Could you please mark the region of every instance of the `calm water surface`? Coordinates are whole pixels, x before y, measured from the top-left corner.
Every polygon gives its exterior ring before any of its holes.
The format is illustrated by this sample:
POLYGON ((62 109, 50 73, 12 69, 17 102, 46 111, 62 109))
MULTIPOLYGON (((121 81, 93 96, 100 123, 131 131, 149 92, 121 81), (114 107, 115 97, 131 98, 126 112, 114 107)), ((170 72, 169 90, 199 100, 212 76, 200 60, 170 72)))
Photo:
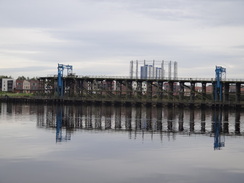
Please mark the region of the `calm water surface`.
POLYGON ((53 106, 9 104, 0 103, 0 183, 76 183, 80 182, 85 183, 204 183, 208 182, 215 183, 244 183, 244 111, 228 111, 191 109, 177 109, 146 107, 83 106, 53 106))

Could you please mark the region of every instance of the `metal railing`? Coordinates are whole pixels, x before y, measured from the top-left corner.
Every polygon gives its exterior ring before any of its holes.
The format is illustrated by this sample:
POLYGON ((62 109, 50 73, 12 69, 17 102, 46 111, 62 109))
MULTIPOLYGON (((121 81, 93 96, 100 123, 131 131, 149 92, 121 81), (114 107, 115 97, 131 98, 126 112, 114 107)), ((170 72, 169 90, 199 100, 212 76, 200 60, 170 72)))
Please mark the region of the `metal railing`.
MULTIPOLYGON (((139 77, 121 76, 115 76, 97 75, 74 75, 70 77, 81 78, 99 79, 115 79, 113 80, 120 79, 125 79, 140 80, 144 80, 146 81, 151 80, 156 81, 160 80, 169 81, 189 81, 187 82, 196 81, 204 81, 211 82, 215 81, 215 78, 209 78, 185 77, 178 77, 176 78, 172 77, 168 77, 160 78, 154 77, 142 79, 139 77)), ((244 82, 244 79, 236 78, 227 78, 229 79, 223 78, 222 81, 225 82, 244 82)), ((57 75, 56 74, 50 75, 52 74, 46 76, 49 77, 57 77, 57 75)), ((68 77, 70 76, 64 75, 64 77, 68 77)))

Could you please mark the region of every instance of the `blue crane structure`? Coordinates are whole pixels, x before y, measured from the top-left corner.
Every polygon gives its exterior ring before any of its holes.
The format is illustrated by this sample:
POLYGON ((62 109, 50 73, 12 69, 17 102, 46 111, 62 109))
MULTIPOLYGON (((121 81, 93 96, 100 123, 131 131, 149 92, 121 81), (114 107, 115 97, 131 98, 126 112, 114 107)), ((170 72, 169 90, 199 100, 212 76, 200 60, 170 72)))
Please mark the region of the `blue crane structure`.
POLYGON ((226 75, 226 68, 224 68, 220 66, 216 66, 215 73, 215 79, 216 83, 215 88, 215 92, 214 97, 215 101, 222 101, 223 95, 222 97, 223 93, 222 78, 225 73, 226 75))
POLYGON ((58 64, 58 74, 57 89, 58 95, 59 97, 63 97, 64 93, 64 86, 63 77, 63 73, 64 69, 67 69, 67 75, 71 75, 73 72, 73 67, 70 65, 58 64))

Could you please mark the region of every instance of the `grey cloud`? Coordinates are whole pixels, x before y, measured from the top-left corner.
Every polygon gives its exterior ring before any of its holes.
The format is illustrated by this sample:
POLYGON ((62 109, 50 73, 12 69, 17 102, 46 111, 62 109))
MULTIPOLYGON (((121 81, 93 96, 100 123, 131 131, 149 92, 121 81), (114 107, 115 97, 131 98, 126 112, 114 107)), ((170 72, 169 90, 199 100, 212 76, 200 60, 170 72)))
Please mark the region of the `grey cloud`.
POLYGON ((1 17, 0 18, 1 23, 1 27, 31 27, 52 28, 66 26, 70 26, 74 22, 80 21, 85 22, 89 22, 90 18, 94 13, 91 8, 89 4, 77 3, 71 4, 73 3, 67 2, 54 0, 50 1, 45 0, 41 1, 35 1, 23 0, 21 1, 15 1, 13 4, 13 1, 1 1, 0 4, 1 17), (87 12, 90 10, 92 12, 87 12))
POLYGON ((235 46, 231 47, 231 48, 240 49, 244 49, 244 45, 239 45, 235 46))
POLYGON ((54 68, 47 66, 31 66, 29 67, 17 67, 5 68, 4 71, 2 70, 4 69, 0 69, 0 72, 8 72, 10 71, 15 72, 27 72, 32 71, 30 72, 40 71, 52 69, 54 68))
MULTIPOLYGON (((234 52, 228 52, 211 49, 203 49, 211 44, 199 44, 195 41, 191 40, 191 33, 195 31, 199 31, 207 27, 229 27, 237 29, 242 28, 243 22, 243 13, 244 1, 232 0, 208 0, 204 1, 196 0, 183 1, 179 0, 174 1, 168 0, 154 0, 150 1, 146 0, 92 0, 68 1, 48 0, 38 1, 22 0, 16 1, 2 0, 0 3, 0 28, 16 28, 32 30, 33 29, 40 29, 46 34, 58 42, 49 42, 49 40, 30 42, 12 42, 1 44, 0 50, 12 50, 11 54, 2 52, 0 57, 2 63, 7 56, 14 56, 17 58, 33 60, 32 66, 26 69, 27 77, 32 69, 34 75, 41 69, 44 75, 48 74, 50 69, 56 72, 56 65, 58 62, 75 64, 86 63, 91 63, 94 65, 86 68, 86 72, 98 72, 103 69, 102 73, 114 74, 117 71, 106 70, 107 66, 96 68, 96 63, 101 63, 108 64, 112 60, 116 60, 114 64, 124 63, 124 73, 128 74, 129 61, 138 59, 141 60, 147 59, 152 60, 171 60, 178 61, 179 65, 179 73, 185 69, 193 68, 194 72, 184 74, 200 76, 206 75, 205 78, 212 74, 212 70, 204 71, 200 68, 213 67, 216 65, 229 64, 237 65, 239 68, 243 68, 243 55, 238 55, 234 52), (21 51, 29 51, 36 53, 30 54, 21 53, 21 51), (38 63, 40 65, 47 64, 47 68, 37 67, 38 63), (183 39, 180 41, 176 40, 182 34, 183 39), (20 51, 15 53, 14 50, 20 51), (186 35, 187 39, 183 36, 186 35)), ((22 70, 8 68, 1 71, 8 73, 13 72, 22 72, 22 70)), ((243 49, 243 44, 235 47, 229 46, 232 49, 243 49)), ((206 35, 202 33, 194 35, 202 35, 214 37, 215 35, 206 35)), ((242 71, 238 70, 239 76, 242 76, 242 71)), ((216 32, 209 31, 208 34, 215 34, 216 32)))
POLYGON ((3 75, 11 76, 16 79, 19 76, 32 77, 36 77, 45 76, 49 74, 55 74, 56 72, 56 70, 57 64, 49 64, 49 66, 39 66, 21 67, 14 67, 14 66, 10 68, 3 68, 5 69, 0 68, 0 72, 2 76, 3 75))
MULTIPOLYGON (((205 24, 210 26, 229 25, 244 25, 243 19, 243 15, 244 1, 240 0, 208 0, 204 1, 200 0, 193 0, 185 1, 177 0, 173 1, 169 0, 154 0, 150 1, 144 0, 138 2, 137 0, 120 0, 114 1, 112 0, 102 1, 103 2, 108 2, 112 4, 117 3, 121 5, 120 7, 124 8, 132 12, 141 14, 159 20, 183 21, 181 20, 197 21, 194 23, 199 23, 201 22, 205 24)), ((93 0, 93 2, 101 2, 97 0, 93 0)))
POLYGON ((243 25, 243 13, 244 1, 238 1, 226 0, 222 1, 218 0, 212 1, 208 0, 204 1, 195 0, 185 1, 156 0, 148 1, 143 0, 139 2, 136 0, 119 0, 115 1, 107 0, 102 1, 92 0, 93 1, 83 0, 74 2, 56 1, 58 0, 46 1, 48 0, 34 2, 27 0, 20 1, 0 1, 0 7, 1 15, 0 17, 1 27, 7 26, 20 27, 35 27, 56 28, 65 26, 69 27, 79 22, 85 26, 91 22, 101 19, 110 18, 115 14, 123 10, 143 15, 147 17, 154 18, 160 20, 182 21, 183 20, 194 20, 197 24, 200 20, 207 25, 215 26, 218 25, 243 25))

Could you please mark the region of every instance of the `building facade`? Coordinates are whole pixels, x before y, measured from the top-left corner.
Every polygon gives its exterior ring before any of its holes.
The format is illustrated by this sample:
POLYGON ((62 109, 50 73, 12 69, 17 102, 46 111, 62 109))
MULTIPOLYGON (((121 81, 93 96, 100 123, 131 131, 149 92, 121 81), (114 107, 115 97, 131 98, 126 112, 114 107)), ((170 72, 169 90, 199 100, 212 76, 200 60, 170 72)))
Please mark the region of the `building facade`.
POLYGON ((15 92, 22 93, 35 93, 39 91, 40 89, 40 85, 38 80, 16 80, 15 91, 15 92))
POLYGON ((10 78, 2 78, 1 77, 0 82, 1 91, 9 92, 13 92, 14 91, 15 81, 14 79, 10 78))

